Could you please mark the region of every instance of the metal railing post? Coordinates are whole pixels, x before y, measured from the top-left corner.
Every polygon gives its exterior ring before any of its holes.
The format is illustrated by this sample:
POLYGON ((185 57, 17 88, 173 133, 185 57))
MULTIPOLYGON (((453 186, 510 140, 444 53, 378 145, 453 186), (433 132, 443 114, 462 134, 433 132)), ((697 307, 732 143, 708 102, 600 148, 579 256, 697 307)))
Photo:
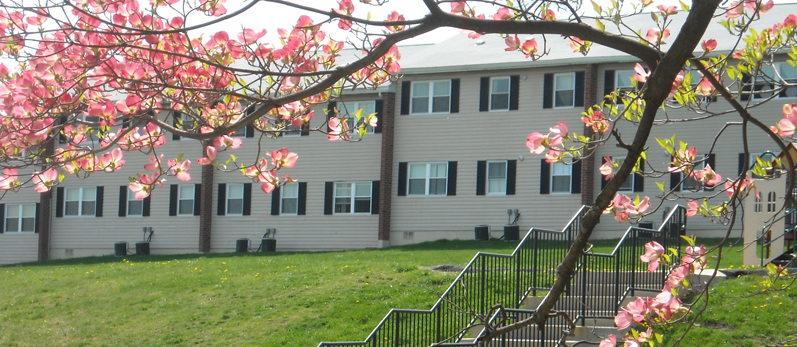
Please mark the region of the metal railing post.
POLYGON ((482 259, 481 266, 481 303, 480 314, 484 314, 486 311, 486 274, 485 270, 486 264, 486 258, 485 256, 481 256, 481 261, 482 259))

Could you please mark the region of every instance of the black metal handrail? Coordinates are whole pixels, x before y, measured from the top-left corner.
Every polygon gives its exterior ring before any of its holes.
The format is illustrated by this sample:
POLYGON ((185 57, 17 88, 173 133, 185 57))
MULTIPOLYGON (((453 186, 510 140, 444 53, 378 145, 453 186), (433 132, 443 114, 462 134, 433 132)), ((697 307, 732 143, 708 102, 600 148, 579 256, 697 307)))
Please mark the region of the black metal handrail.
POLYGON ((522 306, 524 298, 530 293, 545 289, 552 283, 556 275, 554 270, 564 256, 581 226, 581 220, 590 206, 582 206, 562 230, 554 230, 531 228, 511 254, 501 254, 481 252, 477 253, 430 310, 406 310, 392 309, 380 322, 364 341, 350 342, 322 342, 317 346, 370 346, 374 347, 427 346, 447 340, 451 340, 449 346, 457 345, 467 334, 467 328, 480 317, 485 318, 491 306, 497 303, 504 303, 507 308, 515 309, 522 306))

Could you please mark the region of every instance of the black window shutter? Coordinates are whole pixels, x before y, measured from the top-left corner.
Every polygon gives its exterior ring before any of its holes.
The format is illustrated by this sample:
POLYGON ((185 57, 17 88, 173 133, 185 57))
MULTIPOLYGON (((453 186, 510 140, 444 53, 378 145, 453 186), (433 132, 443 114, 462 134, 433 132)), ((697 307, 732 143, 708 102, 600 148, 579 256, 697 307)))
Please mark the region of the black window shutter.
POLYGON ((245 126, 245 137, 248 138, 253 138, 254 136, 255 130, 253 125, 250 124, 245 126))
MULTIPOLYGON (((40 215, 41 212, 40 203, 36 203, 35 206, 35 212, 34 229, 34 233, 39 233, 40 223, 41 216, 40 215)), ((0 232, 1 234, 4 229, 4 225, 1 225, 5 222, 3 221, 4 222, 0 222, 0 232)), ((4 216, 0 215, 0 219, 4 220, 4 216)), ((4 214, 4 208, 1 208, 3 211, 4 214)))
POLYGON ((541 159, 540 192, 540 194, 550 194, 550 175, 551 165, 545 159, 541 159))
POLYGON ((716 155, 715 153, 711 153, 707 155, 705 163, 711 167, 712 169, 712 170, 716 171, 716 160, 715 162, 716 155))
POLYGON ((400 111, 400 115, 408 115, 410 112, 410 102, 411 82, 407 81, 403 81, 401 84, 401 90, 400 111))
POLYGON ((738 158, 738 173, 740 176, 743 172, 747 171, 744 164, 745 158, 746 157, 744 153, 739 153, 738 158))
MULTIPOLYGON (((63 132, 64 131, 60 131, 58 136, 59 140, 59 143, 63 143, 62 144, 67 142, 67 139, 63 132)), ((62 116, 58 118, 58 125, 62 125, 66 124, 67 120, 67 118, 66 116, 62 116)))
POLYGON ((741 92, 739 98, 740 101, 746 101, 750 99, 750 94, 745 94, 751 91, 751 87, 748 83, 752 82, 751 81, 751 76, 745 73, 742 77, 742 85, 741 92))
POLYGON ((582 162, 578 161, 572 164, 571 179, 571 194, 581 194, 581 174, 582 162))
POLYGON ((119 199, 118 216, 120 217, 124 217, 126 216, 127 202, 127 198, 128 186, 120 186, 119 193, 119 199))
POLYGON ((407 174, 408 166, 407 162, 400 162, 398 168, 398 191, 397 196, 407 196, 407 174))
POLYGON ((104 188, 103 186, 100 186, 96 187, 96 194, 95 201, 96 205, 95 210, 95 217, 101 217, 103 216, 104 194, 104 188))
POLYGON ((194 211, 193 215, 195 216, 199 216, 200 215, 201 203, 201 184, 195 184, 194 199, 194 211))
POLYGON ((309 123, 305 123, 301 125, 300 130, 300 136, 309 136, 310 131, 309 127, 309 123))
POLYGON ((298 185, 298 201, 297 214, 300 215, 306 215, 306 204, 307 186, 307 182, 299 182, 298 185))
POLYGON ((515 195, 516 187, 516 182, 517 160, 507 160, 507 176, 506 195, 515 195))
MULTIPOLYGON (((635 192, 643 192, 644 190, 644 176, 638 173, 634 172, 633 175, 634 175, 633 190, 635 192)), ((640 158, 639 160, 640 166, 639 164, 640 171, 644 170, 645 166, 645 160, 640 158)))
MULTIPOLYGON (((608 179, 601 174, 600 176, 601 178, 601 191, 605 188, 608 182, 608 179)), ((607 163, 606 157, 605 157, 603 158, 602 159, 602 165, 607 163)), ((634 183, 636 186, 636 179, 635 177, 635 183, 634 183)), ((598 173, 600 173, 599 171, 598 169, 598 173)), ((611 157, 610 158, 611 160, 611 157)))
MULTIPOLYGON (((178 121, 181 117, 181 113, 179 112, 174 112, 173 117, 173 124, 176 128, 178 125, 178 121)), ((172 140, 180 140, 181 137, 179 135, 173 134, 172 135, 172 140)))
POLYGON ((151 194, 144 199, 142 204, 143 206, 142 216, 145 217, 149 217, 150 215, 151 198, 151 194))
POLYGON ((553 98, 554 90, 553 92, 554 77, 554 73, 548 73, 544 74, 543 97, 543 108, 546 109, 553 108, 553 98))
POLYGON ((450 113, 459 113, 460 89, 460 79, 451 79, 451 98, 450 113))
MULTIPOLYGON (((4 233, 5 227, 5 204, 0 204, 0 234, 4 233)), ((36 225, 37 223, 38 225, 38 217, 39 219, 38 212, 38 203, 37 205, 36 225)), ((36 231, 38 232, 38 228, 36 231)))
POLYGON ((331 131, 330 130, 329 121, 332 117, 335 117, 335 111, 337 106, 337 102, 335 101, 331 101, 328 103, 327 110, 327 132, 331 131))
POLYGON ((334 186, 334 182, 325 182, 325 186, 324 207, 324 215, 332 215, 333 213, 334 202, 333 200, 334 186))
POLYGON ((63 217, 64 201, 64 188, 62 187, 57 187, 56 190, 56 217, 63 217))
POLYGON ((244 183, 243 188, 243 209, 242 214, 246 216, 251 215, 251 207, 252 187, 252 183, 244 183))
POLYGON ((277 187, 270 193, 272 194, 271 209, 271 215, 279 215, 280 213, 280 200, 281 196, 280 193, 280 189, 281 188, 277 187))
POLYGON ((476 191, 477 196, 486 194, 486 179, 487 161, 477 161, 476 191))
POLYGON ((377 119, 377 125, 374 129, 374 133, 382 133, 383 120, 383 116, 384 112, 383 111, 384 105, 383 100, 375 100, 375 111, 377 119))
POLYGON ((489 110, 490 96, 490 77, 480 77, 480 88, 479 111, 484 112, 489 110))
POLYGON ((220 183, 219 185, 218 183, 217 204, 217 215, 222 216, 226 215, 226 184, 222 183, 220 183))
MULTIPOLYGON (((615 70, 606 70, 604 76, 604 96, 608 95, 615 90, 615 70)), ((606 101, 609 102, 612 100, 610 98, 606 97, 606 101)))
POLYGON ((457 161, 449 161, 448 164, 447 192, 447 195, 452 196, 456 196, 457 176, 457 161))
POLYGON ((169 216, 176 216, 177 214, 178 196, 178 186, 176 185, 170 185, 170 190, 169 211, 169 216))
POLYGON ((372 184, 371 208, 371 214, 379 214, 379 210, 380 188, 380 181, 373 181, 372 184))
POLYGON ((574 106, 584 106, 585 81, 585 71, 579 71, 575 73, 575 81, 574 102, 574 106))
MULTIPOLYGON (((681 172, 674 172, 670 174, 670 190, 675 191, 681 191, 681 187, 680 183, 682 179, 682 175, 681 172)), ((674 163, 674 158, 671 158, 674 163)))
POLYGON ((520 75, 514 75, 510 77, 510 105, 509 103, 510 110, 519 110, 519 93, 520 75))

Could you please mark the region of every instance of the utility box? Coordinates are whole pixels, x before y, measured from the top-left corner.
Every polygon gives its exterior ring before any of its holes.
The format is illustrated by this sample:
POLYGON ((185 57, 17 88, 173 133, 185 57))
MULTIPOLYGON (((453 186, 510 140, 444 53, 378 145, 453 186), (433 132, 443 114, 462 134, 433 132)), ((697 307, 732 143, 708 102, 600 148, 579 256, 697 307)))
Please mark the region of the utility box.
POLYGON ((276 246, 277 240, 272 238, 262 238, 261 243, 260 252, 275 252, 276 250, 276 246))
POLYGON ((127 255, 128 249, 128 243, 126 242, 116 242, 114 246, 114 255, 117 257, 124 257, 127 255))
POLYGON ((489 226, 485 225, 479 225, 474 228, 475 232, 475 239, 481 241, 489 241, 490 237, 489 230, 489 226))
POLYGON ((149 242, 137 242, 136 245, 136 255, 139 256, 146 255, 150 255, 150 246, 149 242))
POLYGON ((248 238, 241 238, 236 240, 236 248, 235 252, 240 253, 244 253, 248 252, 250 241, 248 238))
POLYGON ((507 241, 515 241, 519 240, 519 226, 517 225, 505 225, 504 228, 504 240, 507 241))

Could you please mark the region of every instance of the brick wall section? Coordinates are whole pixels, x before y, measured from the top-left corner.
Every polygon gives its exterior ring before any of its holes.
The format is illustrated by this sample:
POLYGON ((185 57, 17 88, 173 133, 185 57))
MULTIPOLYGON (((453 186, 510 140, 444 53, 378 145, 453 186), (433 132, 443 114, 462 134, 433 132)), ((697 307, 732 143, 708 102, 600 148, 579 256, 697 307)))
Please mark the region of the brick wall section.
POLYGON ((392 196, 393 188, 392 184, 393 172, 393 155, 394 133, 395 107, 395 93, 383 93, 383 110, 382 119, 377 120, 382 123, 381 163, 380 172, 379 212, 378 235, 378 240, 383 241, 390 241, 392 196))
POLYGON ((213 179, 215 168, 211 165, 202 166, 201 177, 200 208, 199 241, 199 252, 210 252, 211 244, 212 207, 213 195, 213 179))
MULTIPOLYGON (((39 220, 38 241, 38 261, 49 260, 50 239, 51 231, 51 223, 53 215, 52 207, 53 203, 53 190, 40 194, 40 198, 39 215, 35 217, 39 220)), ((54 152, 55 142, 55 137, 51 137, 51 140, 44 145, 44 151, 42 157, 45 158, 52 156, 54 152)), ((47 168, 44 166, 43 170, 47 168)))
MULTIPOLYGON (((595 193, 594 189, 595 165, 596 161, 594 155, 590 155, 582 161, 581 190, 581 203, 584 205, 593 205, 595 193)), ((598 65, 594 64, 589 64, 585 66, 586 70, 585 75, 585 110, 596 104, 598 99, 598 65)), ((592 129, 584 125, 584 132, 585 136, 589 136, 593 133, 592 129)))

